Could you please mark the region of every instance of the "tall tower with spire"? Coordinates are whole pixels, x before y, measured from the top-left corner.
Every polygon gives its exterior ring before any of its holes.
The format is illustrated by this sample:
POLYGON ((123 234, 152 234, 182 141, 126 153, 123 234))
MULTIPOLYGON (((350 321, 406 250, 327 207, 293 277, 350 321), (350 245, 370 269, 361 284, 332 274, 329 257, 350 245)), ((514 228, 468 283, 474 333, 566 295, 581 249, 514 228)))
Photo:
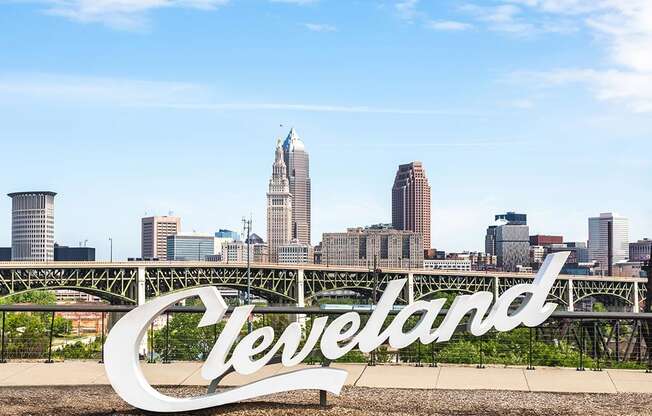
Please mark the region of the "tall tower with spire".
POLYGON ((290 190, 286 164, 284 156, 284 150, 281 143, 281 139, 278 139, 276 147, 275 160, 273 164, 273 171, 269 183, 269 187, 267 195, 267 234, 270 262, 278 262, 278 247, 282 245, 287 244, 292 240, 292 226, 293 198, 290 190))
POLYGON ((293 127, 289 133, 283 144, 284 160, 287 167, 287 176, 289 183, 289 189, 292 196, 292 238, 297 240, 301 243, 310 245, 311 235, 311 184, 309 172, 309 156, 304 144, 293 127))

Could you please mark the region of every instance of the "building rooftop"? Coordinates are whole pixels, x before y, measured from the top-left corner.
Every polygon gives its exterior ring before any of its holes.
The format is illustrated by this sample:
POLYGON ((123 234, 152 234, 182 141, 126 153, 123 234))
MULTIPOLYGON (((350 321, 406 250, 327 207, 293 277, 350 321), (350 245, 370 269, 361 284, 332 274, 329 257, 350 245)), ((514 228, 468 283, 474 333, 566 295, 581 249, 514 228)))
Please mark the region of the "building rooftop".
POLYGON ((28 195, 45 195, 54 196, 58 193, 50 191, 49 191, 24 191, 20 192, 13 192, 6 195, 12 198, 17 196, 28 195))
POLYGON ((297 150, 301 151, 305 151, 305 146, 301 138, 300 138, 293 127, 289 133, 283 144, 283 150, 286 152, 292 152, 297 150))

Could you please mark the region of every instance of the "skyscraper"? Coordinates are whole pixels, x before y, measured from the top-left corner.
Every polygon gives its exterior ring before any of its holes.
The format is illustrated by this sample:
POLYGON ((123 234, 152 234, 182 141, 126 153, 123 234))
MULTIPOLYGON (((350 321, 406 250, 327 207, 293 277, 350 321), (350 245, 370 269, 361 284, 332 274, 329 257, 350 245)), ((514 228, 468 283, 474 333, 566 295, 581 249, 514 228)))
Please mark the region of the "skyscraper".
POLYGON ((635 242, 629 244, 629 261, 643 261, 652 260, 652 240, 647 238, 642 239, 635 242))
POLYGON ((194 233, 176 233, 167 237, 166 242, 167 240, 166 260, 173 261, 205 261, 210 256, 217 254, 215 251, 215 237, 211 235, 207 235, 194 233))
POLYGON ((289 243, 292 239, 293 211, 293 197, 290 192, 290 188, 284 154, 284 148, 281 144, 280 138, 277 143, 272 175, 269 181, 269 187, 267 195, 267 232, 269 255, 270 262, 278 262, 278 250, 279 246, 289 243))
POLYGON ((163 260, 167 258, 167 237, 178 233, 180 229, 180 218, 172 216, 154 216, 142 218, 141 231, 141 257, 145 259, 150 259, 157 258, 163 260))
POLYGON ((311 234, 311 182, 309 172, 309 156, 306 150, 303 142, 299 137, 293 127, 289 133, 283 144, 283 150, 284 160, 287 170, 286 174, 289 182, 289 191, 292 196, 292 225, 291 230, 293 239, 297 239, 301 243, 306 244, 310 244, 311 234))
POLYGON ((627 260, 629 253, 628 219, 617 214, 613 213, 601 213, 599 217, 591 217, 588 219, 589 239, 588 249, 589 253, 589 260, 598 262, 600 271, 608 273, 607 274, 612 276, 612 266, 617 262, 627 260))
POLYGON ((485 237, 485 253, 492 255, 496 255, 496 225, 490 225, 487 229, 485 237))
POLYGON ((530 255, 529 227, 527 225, 527 215, 513 212, 506 212, 508 213, 495 215, 495 223, 488 227, 485 238, 485 251, 489 254, 497 256, 497 264, 506 271, 513 271, 517 270, 518 266, 525 266, 529 265, 530 255))
POLYGON ((422 268, 424 264, 424 252, 421 234, 413 231, 399 230, 378 225, 368 227, 348 228, 346 232, 324 233, 322 239, 322 264, 372 268, 375 264, 379 268, 422 268))
POLYGON ((529 250, 530 246, 529 239, 529 226, 522 224, 517 224, 505 223, 496 226, 495 231, 495 243, 498 266, 501 267, 506 271, 516 271, 519 266, 529 266, 529 250))
POLYGON ((7 194, 12 200, 12 260, 19 261, 50 261, 54 259, 54 202, 55 192, 45 191, 30 191, 28 192, 18 192, 7 194))
POLYGON ((406 164, 400 165, 396 174, 392 190, 392 224, 395 229, 402 230, 408 230, 416 232, 422 235, 424 249, 431 249, 431 191, 426 174, 421 162, 416 161, 406 164))

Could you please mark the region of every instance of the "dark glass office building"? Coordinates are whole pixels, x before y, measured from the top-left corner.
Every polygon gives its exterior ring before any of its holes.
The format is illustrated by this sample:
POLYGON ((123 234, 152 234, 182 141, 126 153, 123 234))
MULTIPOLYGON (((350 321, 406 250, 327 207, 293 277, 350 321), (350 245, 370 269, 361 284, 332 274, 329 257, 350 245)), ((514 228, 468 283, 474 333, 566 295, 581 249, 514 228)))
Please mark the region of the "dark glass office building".
POLYGON ((0 247, 0 261, 11 261, 11 251, 12 251, 11 247, 0 247))
POLYGON ((513 225, 527 225, 527 214, 523 214, 512 212, 508 212, 504 214, 499 214, 495 215, 495 221, 501 220, 505 220, 508 224, 513 225))
POLYGON ((75 247, 61 246, 55 243, 54 248, 54 261, 95 261, 95 248, 89 247, 75 247))

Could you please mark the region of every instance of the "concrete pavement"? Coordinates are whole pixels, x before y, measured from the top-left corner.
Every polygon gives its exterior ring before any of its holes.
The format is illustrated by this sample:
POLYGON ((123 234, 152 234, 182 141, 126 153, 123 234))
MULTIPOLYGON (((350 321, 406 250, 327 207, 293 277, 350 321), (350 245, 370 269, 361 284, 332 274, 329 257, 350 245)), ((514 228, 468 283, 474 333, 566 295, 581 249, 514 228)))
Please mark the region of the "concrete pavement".
MULTIPOLYGON (((384 388, 509 390, 545 392, 567 392, 610 393, 625 392, 652 393, 652 375, 640 370, 604 370, 599 372, 588 370, 581 372, 566 368, 539 368, 530 371, 523 368, 491 366, 481 369, 470 366, 441 365, 437 367, 418 367, 406 365, 387 365, 369 366, 362 364, 344 364, 334 363, 332 367, 348 370, 347 385, 384 388)), ((91 361, 67 361, 48 364, 41 362, 12 362, 0 364, 0 386, 102 385, 108 383, 102 364, 91 361)), ((144 374, 152 385, 205 385, 209 383, 200 376, 201 362, 177 362, 169 364, 142 364, 144 374)), ((289 368, 277 364, 268 366, 253 376, 245 376, 233 373, 226 376, 221 385, 236 386, 273 375, 306 367, 305 365, 289 368)))

